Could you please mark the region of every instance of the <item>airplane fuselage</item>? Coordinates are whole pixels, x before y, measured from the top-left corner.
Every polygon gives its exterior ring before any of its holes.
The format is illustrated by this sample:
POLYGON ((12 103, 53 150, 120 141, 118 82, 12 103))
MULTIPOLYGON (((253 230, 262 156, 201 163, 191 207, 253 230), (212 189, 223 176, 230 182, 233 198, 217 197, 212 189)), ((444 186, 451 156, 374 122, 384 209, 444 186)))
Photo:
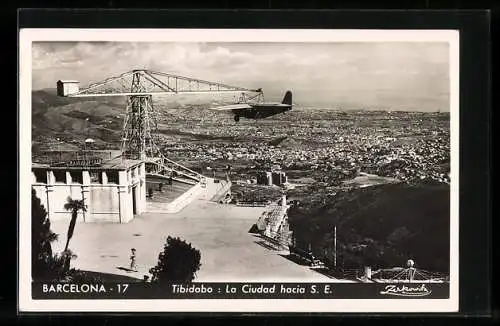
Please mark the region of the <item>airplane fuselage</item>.
POLYGON ((232 113, 236 122, 240 121, 240 117, 251 119, 261 119, 265 118, 292 110, 292 91, 287 91, 281 103, 240 103, 214 108, 211 109, 224 112, 232 113))
POLYGON ((260 119, 269 117, 278 114, 283 113, 292 109, 291 105, 283 104, 279 103, 275 104, 267 103, 265 104, 251 104, 252 108, 247 108, 243 110, 233 110, 233 114, 237 117, 242 117, 252 119, 260 119))

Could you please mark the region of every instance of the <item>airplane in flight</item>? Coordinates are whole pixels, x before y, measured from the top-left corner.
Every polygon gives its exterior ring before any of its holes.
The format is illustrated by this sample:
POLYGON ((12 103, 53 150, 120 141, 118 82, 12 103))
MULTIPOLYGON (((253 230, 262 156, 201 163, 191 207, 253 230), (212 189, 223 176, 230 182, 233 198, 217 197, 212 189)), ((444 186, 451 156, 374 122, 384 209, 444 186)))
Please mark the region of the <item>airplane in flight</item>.
MULTIPOLYGON (((234 119, 237 123, 240 119, 240 117, 251 119, 260 119, 265 118, 292 110, 292 92, 287 90, 281 103, 260 103, 244 102, 235 104, 216 107, 210 108, 212 110, 230 113, 234 115, 234 119)), ((257 90, 261 93, 261 89, 257 90)))

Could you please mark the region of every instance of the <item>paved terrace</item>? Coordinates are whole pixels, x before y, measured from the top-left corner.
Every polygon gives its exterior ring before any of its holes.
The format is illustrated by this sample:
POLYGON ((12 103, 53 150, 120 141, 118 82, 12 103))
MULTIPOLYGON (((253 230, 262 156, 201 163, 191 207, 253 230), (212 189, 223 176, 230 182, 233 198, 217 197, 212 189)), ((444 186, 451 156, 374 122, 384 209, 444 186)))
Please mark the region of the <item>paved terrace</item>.
POLYGON ((168 184, 168 180, 155 177, 146 176, 146 184, 147 196, 148 194, 148 189, 151 188, 153 189, 153 198, 147 198, 147 202, 158 203, 169 203, 171 202, 194 186, 173 180, 172 184, 168 184), (161 192, 159 189, 159 184, 163 182, 163 186, 161 192))
MULTIPOLYGON (((234 282, 289 281, 340 282, 312 270, 307 266, 297 264, 282 256, 277 252, 266 247, 260 238, 247 232, 262 213, 264 208, 260 207, 241 207, 219 204, 202 200, 196 200, 177 214, 158 214, 148 213, 140 215, 127 224, 92 224, 77 223, 73 237, 70 243, 70 249, 79 257, 72 261, 72 267, 89 271, 122 275, 141 279, 157 262, 158 256, 168 235, 185 239, 202 252, 202 266, 198 273, 196 281, 230 281, 234 282), (130 250, 133 247, 137 249, 138 272, 128 272, 122 269, 129 267, 130 250)), ((56 252, 62 250, 66 239, 66 233, 69 221, 54 221, 52 225, 53 230, 60 235, 60 240, 52 245, 56 252)))

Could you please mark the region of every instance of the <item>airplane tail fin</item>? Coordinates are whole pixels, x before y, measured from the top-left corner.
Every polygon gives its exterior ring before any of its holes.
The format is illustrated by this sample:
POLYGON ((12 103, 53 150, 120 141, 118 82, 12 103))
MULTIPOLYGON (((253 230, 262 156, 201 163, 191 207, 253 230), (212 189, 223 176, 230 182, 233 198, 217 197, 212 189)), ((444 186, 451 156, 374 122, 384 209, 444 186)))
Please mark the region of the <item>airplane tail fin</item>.
POLYGON ((282 104, 285 104, 292 105, 292 93, 291 91, 287 91, 285 94, 285 95, 282 101, 282 104))

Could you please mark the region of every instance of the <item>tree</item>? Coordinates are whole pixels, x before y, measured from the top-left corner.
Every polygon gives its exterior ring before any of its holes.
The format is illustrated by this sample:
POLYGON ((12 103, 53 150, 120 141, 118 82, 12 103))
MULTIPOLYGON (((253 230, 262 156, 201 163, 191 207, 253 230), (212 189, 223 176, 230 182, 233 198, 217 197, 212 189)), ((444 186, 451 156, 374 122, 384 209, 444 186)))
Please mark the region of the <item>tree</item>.
POLYGON ((32 188, 32 227, 31 231, 32 239, 32 275, 33 279, 42 279, 51 278, 54 270, 54 259, 52 251, 51 243, 57 240, 58 236, 56 233, 52 232, 49 218, 47 217, 47 213, 43 205, 42 206, 40 200, 36 195, 36 191, 32 188))
POLYGON ((67 202, 64 206, 65 210, 70 211, 71 211, 72 214, 67 234, 67 239, 65 247, 64 252, 67 252, 69 244, 70 241, 73 235, 79 210, 86 212, 88 207, 84 204, 84 200, 74 200, 70 198, 72 197, 68 197, 67 202))
POLYGON ((159 258, 157 266, 149 270, 152 275, 151 282, 156 283, 188 283, 193 281, 196 276, 196 272, 201 268, 201 253, 189 243, 187 243, 179 238, 175 238, 168 236, 163 251, 159 254, 159 258))
POLYGON ((70 211, 72 213, 70 222, 67 233, 67 239, 64 250, 60 258, 62 262, 62 271, 61 275, 67 275, 70 271, 70 262, 72 258, 77 257, 68 249, 69 243, 73 235, 76 224, 77 217, 80 210, 86 213, 87 207, 85 204, 83 199, 81 200, 74 200, 68 197, 67 202, 64 206, 65 210, 70 211))

